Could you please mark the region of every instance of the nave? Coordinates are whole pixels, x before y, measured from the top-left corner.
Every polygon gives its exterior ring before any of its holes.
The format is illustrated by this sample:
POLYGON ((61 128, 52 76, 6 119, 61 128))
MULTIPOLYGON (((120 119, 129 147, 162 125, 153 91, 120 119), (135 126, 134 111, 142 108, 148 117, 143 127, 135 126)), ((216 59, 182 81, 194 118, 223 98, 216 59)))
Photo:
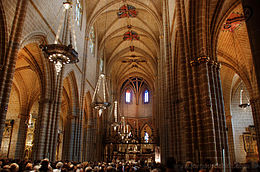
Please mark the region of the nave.
MULTIPOLYGON (((240 167, 258 165, 260 145, 260 110, 259 87, 260 83, 259 50, 259 1, 254 0, 118 0, 4 0, 0 2, 0 98, 0 158, 4 161, 22 160, 39 163, 46 158, 52 163, 59 162, 97 162, 114 163, 115 168, 119 164, 140 165, 145 164, 152 170, 152 164, 159 163, 166 169, 168 160, 174 159, 176 163, 181 164, 174 167, 184 169, 187 162, 191 162, 195 166, 197 171, 207 163, 218 168, 222 171, 231 171, 238 163, 240 167)), ((91 164, 92 169, 99 164, 91 164)))

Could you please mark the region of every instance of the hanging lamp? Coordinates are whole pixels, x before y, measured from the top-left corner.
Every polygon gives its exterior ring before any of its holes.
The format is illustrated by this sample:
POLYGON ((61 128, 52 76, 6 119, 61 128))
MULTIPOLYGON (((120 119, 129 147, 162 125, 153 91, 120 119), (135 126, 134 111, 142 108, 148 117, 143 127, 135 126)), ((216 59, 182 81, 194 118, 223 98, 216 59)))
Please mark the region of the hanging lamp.
POLYGON ((114 129, 115 132, 116 130, 120 125, 120 123, 118 121, 118 117, 119 109, 118 102, 116 101, 114 101, 112 108, 112 113, 114 120, 114 121, 111 125, 114 129))
MULTIPOLYGON (((104 110, 108 108, 111 104, 112 103, 108 102, 108 97, 109 95, 108 88, 106 80, 106 76, 104 72, 105 72, 106 60, 104 57, 105 52, 105 48, 106 42, 104 42, 103 55, 102 55, 104 63, 102 67, 101 65, 101 73, 98 79, 93 96, 91 105, 94 109, 98 110, 99 117, 100 116, 101 116, 104 110)), ((107 30, 107 14, 106 12, 105 23, 105 30, 107 30)))
MULTIPOLYGON (((248 103, 243 103, 243 92, 244 92, 243 88, 241 88, 240 93, 240 102, 239 107, 244 109, 249 106, 250 106, 249 100, 248 103)), ((248 100, 247 96, 245 95, 247 99, 248 100)))
POLYGON ((46 54, 46 58, 48 58, 50 62, 54 63, 57 75, 59 75, 60 72, 63 66, 63 65, 71 63, 76 63, 79 61, 78 56, 78 54, 76 50, 76 39, 74 25, 74 20, 72 16, 72 2, 68 0, 69 1, 63 2, 63 6, 64 8, 62 14, 62 15, 58 29, 55 40, 54 44, 40 45, 40 47, 45 54, 46 54), (61 37, 61 41, 59 41, 60 35, 61 37), (72 42, 72 38, 73 36, 73 40, 72 42))
POLYGON ((101 73, 98 79, 98 80, 94 93, 92 100, 92 104, 91 104, 94 109, 98 110, 99 114, 99 116, 101 116, 102 112, 110 106, 110 102, 108 102, 108 89, 106 79, 106 77, 104 73, 101 73))

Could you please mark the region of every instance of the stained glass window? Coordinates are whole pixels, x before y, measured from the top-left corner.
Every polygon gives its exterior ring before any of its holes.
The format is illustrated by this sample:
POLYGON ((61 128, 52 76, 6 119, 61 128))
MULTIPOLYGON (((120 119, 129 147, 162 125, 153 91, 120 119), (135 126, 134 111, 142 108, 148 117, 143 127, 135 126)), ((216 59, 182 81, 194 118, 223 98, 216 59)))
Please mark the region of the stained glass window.
POLYGON ((123 6, 119 8, 119 12, 117 14, 119 18, 130 17, 135 17, 137 16, 137 12, 135 7, 130 5, 123 5, 123 6))
POLYGON ((83 10, 82 7, 81 0, 76 0, 75 18, 78 26, 82 25, 81 24, 83 10))
POLYGON ((148 103, 149 101, 149 91, 147 90, 145 90, 144 95, 144 103, 148 103))
POLYGON ((95 44, 95 35, 94 28, 92 25, 89 35, 89 48, 91 53, 94 54, 95 44))
POLYGON ((100 71, 103 72, 103 59, 101 57, 100 62, 100 71))
POLYGON ((149 135, 146 131, 144 134, 144 139, 147 144, 149 141, 149 135))
POLYGON ((126 93, 126 98, 125 96, 126 100, 126 103, 130 103, 131 101, 131 94, 130 90, 127 90, 126 93))

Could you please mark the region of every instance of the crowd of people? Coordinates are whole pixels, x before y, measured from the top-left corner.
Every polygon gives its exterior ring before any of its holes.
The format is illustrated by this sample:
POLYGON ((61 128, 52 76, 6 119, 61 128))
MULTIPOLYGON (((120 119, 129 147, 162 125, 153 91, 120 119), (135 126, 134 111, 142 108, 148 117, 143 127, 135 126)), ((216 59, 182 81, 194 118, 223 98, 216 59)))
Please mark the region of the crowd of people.
MULTIPOLYGON (((3 172, 48 172, 165 172, 220 172, 224 171, 222 167, 210 164, 210 162, 206 162, 202 165, 197 166, 190 161, 188 161, 184 164, 178 163, 173 158, 169 158, 165 166, 159 163, 146 163, 143 161, 129 163, 119 162, 86 162, 80 163, 68 161, 50 162, 47 158, 40 161, 34 161, 34 162, 27 160, 14 160, 6 159, 0 160, 0 171, 3 172)), ((254 163, 240 164, 236 163, 230 168, 232 172, 260 172, 260 163, 254 163)))

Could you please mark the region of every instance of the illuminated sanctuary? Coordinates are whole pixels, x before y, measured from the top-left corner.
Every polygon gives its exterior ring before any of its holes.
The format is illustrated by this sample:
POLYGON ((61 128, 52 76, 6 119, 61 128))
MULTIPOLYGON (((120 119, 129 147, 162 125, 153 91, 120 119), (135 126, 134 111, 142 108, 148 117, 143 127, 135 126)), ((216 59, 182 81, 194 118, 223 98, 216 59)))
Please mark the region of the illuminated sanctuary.
POLYGON ((208 160, 214 164, 221 164, 226 171, 236 162, 243 163, 259 161, 260 139, 260 25, 260 0, 53 0, 0 0, 0 159, 22 159, 39 160, 47 158, 51 161, 64 160, 81 162, 92 161, 156 162, 165 164, 171 156, 178 162, 184 163, 188 161, 198 164, 208 160))

